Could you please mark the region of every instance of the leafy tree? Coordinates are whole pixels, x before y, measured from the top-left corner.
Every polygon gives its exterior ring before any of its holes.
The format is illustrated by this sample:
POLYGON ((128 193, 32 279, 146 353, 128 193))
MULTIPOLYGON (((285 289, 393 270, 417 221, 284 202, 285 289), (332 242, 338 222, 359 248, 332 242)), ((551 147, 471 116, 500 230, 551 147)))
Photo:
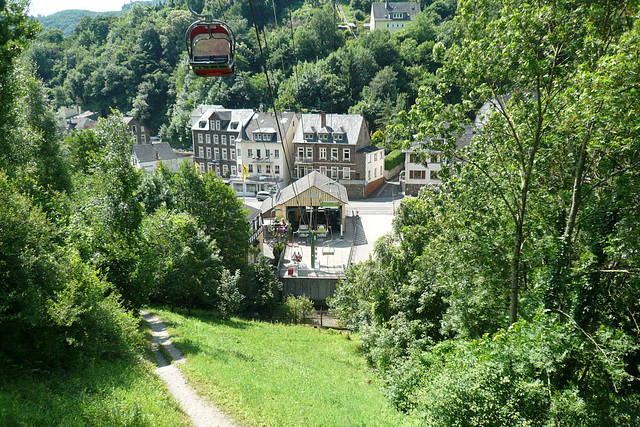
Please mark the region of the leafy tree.
POLYGON ((238 269, 235 274, 231 275, 228 270, 223 270, 219 285, 217 290, 218 300, 217 307, 223 319, 227 319, 238 312, 241 302, 245 297, 240 292, 238 288, 238 284, 240 277, 238 269))

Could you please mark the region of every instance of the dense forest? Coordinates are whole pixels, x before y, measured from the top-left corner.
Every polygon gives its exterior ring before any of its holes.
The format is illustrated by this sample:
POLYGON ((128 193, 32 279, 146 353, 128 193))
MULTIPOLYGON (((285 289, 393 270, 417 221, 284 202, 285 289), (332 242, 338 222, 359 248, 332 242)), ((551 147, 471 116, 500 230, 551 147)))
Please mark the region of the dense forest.
POLYGON ((459 1, 455 21, 461 42, 433 49, 444 65, 438 72, 438 92, 426 87, 409 111, 401 114, 400 122, 389 130, 396 138, 426 140, 419 155, 426 159, 435 150, 448 160, 441 187, 423 189, 418 198, 404 199, 394 222, 394 232, 377 243, 375 259, 349 269, 331 304, 351 328, 360 332, 364 352, 385 378, 388 397, 401 409, 418 413, 429 426, 632 426, 640 423, 640 312, 639 253, 640 69, 638 2, 542 2, 474 0, 459 1), (461 149, 457 142, 485 101, 492 101, 493 110, 476 126, 471 144, 461 149), (443 95, 455 87, 462 95, 461 103, 452 103, 443 95))
MULTIPOLYGON (((236 37, 236 75, 211 81, 198 79, 189 72, 186 60, 185 30, 196 18, 188 11, 185 1, 169 0, 157 5, 134 4, 130 11, 121 17, 106 15, 82 17, 71 36, 65 37, 60 29, 51 29, 39 33, 25 56, 37 65, 37 75, 45 82, 52 99, 57 106, 79 104, 85 109, 100 112, 104 117, 112 107, 138 118, 167 141, 178 147, 191 147, 188 114, 200 103, 215 103, 230 108, 252 108, 277 106, 278 110, 320 110, 336 113, 363 113, 374 129, 392 122, 399 111, 408 108, 415 99, 421 86, 432 84, 435 70, 439 67, 431 52, 435 43, 451 44, 455 37, 452 21, 456 6, 453 0, 427 1, 412 26, 399 33, 376 32, 361 34, 356 41, 350 32, 339 30, 335 24, 337 17, 331 3, 307 2, 294 5, 282 1, 266 2, 231 1, 213 2, 193 2, 194 8, 229 23, 236 37), (267 76, 272 87, 268 91, 267 76)), ((370 2, 355 2, 345 9, 353 20, 364 20, 370 9, 370 2)))
MULTIPOLYGON (((190 147, 189 112, 199 103, 216 103, 232 108, 247 107, 363 113, 383 142, 396 147, 423 140, 417 156, 426 160, 434 151, 443 156, 442 184, 401 202, 391 233, 377 243, 374 258, 348 269, 329 304, 350 330, 357 331, 364 355, 382 377, 388 399, 430 426, 636 426, 640 421, 640 239, 640 50, 639 1, 438 0, 422 2, 422 11, 412 26, 391 35, 381 30, 354 36, 337 28, 333 2, 193 1, 196 6, 232 25, 237 40, 236 75, 218 79, 198 79, 187 70, 183 32, 193 20, 184 1, 169 0, 153 5, 135 5, 121 16, 84 16, 69 37, 56 28, 44 31, 25 15, 25 0, 0 0, 0 227, 0 356, 27 367, 42 362, 61 367, 73 361, 135 353, 141 344, 134 314, 148 301, 186 307, 203 307, 227 316, 237 312, 271 314, 278 303, 279 287, 263 258, 256 266, 247 265, 247 228, 241 203, 223 182, 186 164, 176 174, 162 168, 155 174, 141 175, 129 165, 131 139, 119 112, 134 115, 176 146, 190 147), (95 129, 60 137, 54 113, 58 106, 76 103, 104 115, 95 129), (470 144, 461 148, 458 139, 487 101, 494 107, 474 129, 470 144)), ((344 9, 352 20, 365 21, 371 3, 354 0, 344 9)))

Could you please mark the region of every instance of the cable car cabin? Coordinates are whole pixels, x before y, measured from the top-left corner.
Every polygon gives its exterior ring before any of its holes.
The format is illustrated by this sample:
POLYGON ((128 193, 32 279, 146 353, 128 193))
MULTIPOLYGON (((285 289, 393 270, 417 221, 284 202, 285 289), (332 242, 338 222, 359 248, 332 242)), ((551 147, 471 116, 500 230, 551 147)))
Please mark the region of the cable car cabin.
POLYGON ((204 77, 229 76, 234 74, 234 38, 230 29, 222 21, 215 21, 209 22, 197 21, 190 26, 186 34, 186 40, 187 48, 190 58, 190 67, 197 76, 204 77))

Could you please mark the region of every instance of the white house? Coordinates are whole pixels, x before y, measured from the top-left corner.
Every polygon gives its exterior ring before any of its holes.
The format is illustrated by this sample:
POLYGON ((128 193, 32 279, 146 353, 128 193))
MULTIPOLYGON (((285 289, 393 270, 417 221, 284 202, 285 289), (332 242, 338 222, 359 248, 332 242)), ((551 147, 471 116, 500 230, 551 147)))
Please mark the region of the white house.
POLYGON ((291 160, 287 161, 287 156, 293 153, 292 141, 299 122, 299 116, 291 112, 280 113, 276 116, 272 113, 256 112, 247 123, 245 130, 240 138, 236 140, 237 155, 236 157, 238 174, 230 179, 233 190, 251 192, 266 191, 272 188, 282 189, 291 183, 289 167, 291 160), (243 183, 243 167, 246 167, 246 181, 243 183))
POLYGON ((146 172, 151 172, 155 170, 161 162, 172 171, 177 171, 183 161, 185 161, 185 157, 177 155, 167 142, 134 144, 132 148, 131 157, 131 164, 137 168, 142 169, 146 172))

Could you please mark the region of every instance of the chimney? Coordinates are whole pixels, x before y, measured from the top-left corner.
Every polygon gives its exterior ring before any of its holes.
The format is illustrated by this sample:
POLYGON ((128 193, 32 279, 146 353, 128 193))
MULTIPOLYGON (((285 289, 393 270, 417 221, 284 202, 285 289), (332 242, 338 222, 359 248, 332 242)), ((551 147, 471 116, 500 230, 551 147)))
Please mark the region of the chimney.
POLYGON ((156 150, 155 156, 156 154, 156 160, 159 160, 160 158, 158 151, 156 150))
POLYGON ((387 10, 391 10, 389 2, 389 0, 386 0, 385 2, 385 6, 387 10))
POLYGON ((326 126, 326 114, 325 112, 321 112, 321 128, 327 127, 326 126))

